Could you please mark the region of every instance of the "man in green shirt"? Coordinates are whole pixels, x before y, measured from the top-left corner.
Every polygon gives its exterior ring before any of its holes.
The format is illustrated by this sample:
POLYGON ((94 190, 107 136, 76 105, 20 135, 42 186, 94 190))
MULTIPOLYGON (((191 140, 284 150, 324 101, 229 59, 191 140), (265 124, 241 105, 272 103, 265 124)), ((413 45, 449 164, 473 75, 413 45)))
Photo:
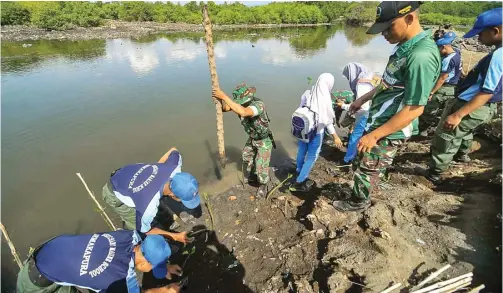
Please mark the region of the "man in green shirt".
POLYGON ((364 102, 372 100, 365 133, 358 145, 359 156, 355 173, 353 178, 354 182, 352 196, 348 199, 334 201, 333 206, 340 211, 355 211, 367 208, 370 204, 370 195, 378 187, 380 178, 391 164, 400 144, 413 135, 418 134, 418 118, 422 113, 432 89, 439 76, 441 65, 441 58, 437 47, 431 36, 431 32, 423 31, 419 21, 419 2, 393 1, 380 2, 377 8, 376 21, 366 33, 375 34, 381 33, 388 42, 397 45, 389 59, 381 83, 377 88, 355 101, 351 106, 352 111, 358 110, 364 102))

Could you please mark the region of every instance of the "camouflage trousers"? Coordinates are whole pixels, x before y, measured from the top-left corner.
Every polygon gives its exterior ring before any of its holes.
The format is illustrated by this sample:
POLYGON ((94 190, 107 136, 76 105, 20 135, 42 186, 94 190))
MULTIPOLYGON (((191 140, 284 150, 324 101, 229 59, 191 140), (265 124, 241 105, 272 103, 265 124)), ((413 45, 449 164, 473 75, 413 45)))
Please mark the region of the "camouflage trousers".
POLYGON ((451 86, 443 86, 433 95, 431 99, 424 108, 423 114, 419 118, 419 127, 420 131, 428 131, 432 133, 438 124, 439 122, 447 101, 453 99, 455 94, 455 87, 451 86))
POLYGON ((259 140, 249 138, 244 147, 242 155, 243 164, 246 164, 246 171, 250 174, 256 174, 259 182, 262 184, 265 184, 269 182, 269 167, 273 144, 271 139, 267 138, 259 140))
POLYGON ((402 144, 402 140, 396 140, 382 139, 367 153, 361 153, 358 157, 357 168, 354 174, 353 196, 357 198, 358 201, 366 201, 370 200, 370 196, 375 190, 377 188, 382 177, 384 177, 388 167, 393 163, 393 160, 398 150, 398 146, 402 144))

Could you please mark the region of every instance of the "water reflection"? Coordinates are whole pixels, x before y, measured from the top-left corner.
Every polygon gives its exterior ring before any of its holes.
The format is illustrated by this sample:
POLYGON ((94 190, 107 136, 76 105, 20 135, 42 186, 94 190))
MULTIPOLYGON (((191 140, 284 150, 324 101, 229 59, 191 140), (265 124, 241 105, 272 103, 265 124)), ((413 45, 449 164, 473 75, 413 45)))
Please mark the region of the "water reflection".
POLYGON ((1 49, 1 57, 2 73, 19 72, 25 72, 34 69, 46 60, 53 58, 61 58, 73 61, 85 61, 90 60, 104 56, 106 51, 105 44, 105 40, 68 41, 60 41, 40 40, 38 41, 14 42, 2 42, 1 49))
MULTIPOLYGON (((169 65, 182 61, 189 62, 205 57, 206 51, 202 32, 156 34, 133 39, 96 40, 80 41, 52 41, 44 40, 32 42, 25 42, 32 46, 24 47, 22 42, 2 42, 2 73, 21 72, 27 72, 43 65, 44 61, 56 57, 71 61, 78 60, 82 61, 103 58, 110 62, 121 61, 127 61, 131 69, 136 75, 141 76, 148 74, 164 62, 169 65)), ((240 44, 246 43, 258 49, 261 53, 260 61, 265 64, 280 65, 310 58, 326 50, 328 41, 341 29, 346 37, 354 47, 363 47, 369 43, 374 36, 365 34, 367 28, 335 26, 320 26, 317 27, 253 29, 239 29, 224 31, 216 31, 214 35, 215 47, 215 56, 220 59, 226 58, 231 45, 241 40, 240 44)))
POLYGON ((108 60, 115 61, 127 60, 129 63, 132 70, 136 73, 141 75, 149 72, 159 65, 159 59, 157 55, 155 47, 152 42, 146 43, 140 43, 125 39, 118 39, 114 40, 108 40, 106 46, 106 57, 108 60))
POLYGON ((333 26, 319 26, 321 27, 316 27, 303 30, 303 33, 296 36, 291 37, 289 40, 290 45, 294 50, 296 54, 304 58, 314 56, 318 52, 326 49, 327 44, 327 40, 333 36, 337 31, 341 27, 333 26))
POLYGON ((349 41, 351 41, 352 45, 355 46, 360 47, 368 45, 369 43, 376 35, 371 35, 366 33, 366 32, 368 28, 364 27, 348 26, 344 26, 344 34, 349 41))

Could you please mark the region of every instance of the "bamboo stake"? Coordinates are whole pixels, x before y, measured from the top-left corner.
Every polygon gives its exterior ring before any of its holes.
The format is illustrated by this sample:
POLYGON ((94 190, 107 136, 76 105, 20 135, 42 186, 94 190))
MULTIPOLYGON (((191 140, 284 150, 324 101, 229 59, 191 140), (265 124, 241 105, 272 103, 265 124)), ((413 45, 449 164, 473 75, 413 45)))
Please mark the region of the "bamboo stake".
MULTIPOLYGON (((219 82, 217 73, 216 68, 216 64, 214 54, 214 50, 212 34, 212 27, 210 19, 208 14, 208 10, 207 5, 204 5, 202 10, 203 18, 203 25, 205 32, 205 36, 206 46, 208 58, 209 68, 211 77, 212 89, 219 88, 219 82)), ((212 98, 215 104, 216 112, 217 140, 220 163, 221 167, 225 169, 226 163, 226 159, 224 139, 224 131, 223 120, 222 103, 217 100, 218 99, 212 98)))
POLYGON ((211 223, 211 229, 214 230, 214 221, 213 214, 211 208, 211 206, 209 202, 209 198, 207 193, 204 193, 203 195, 205 200, 205 204, 209 212, 210 219, 211 223))
POLYGON ((94 201, 98 208, 100 212, 100 213, 109 227, 115 231, 117 229, 103 208, 97 200, 93 194, 84 180, 80 173, 76 173, 76 174, 82 182, 84 185, 89 195, 93 201, 94 201))
POLYGON ((443 293, 453 289, 458 289, 467 286, 471 283, 472 279, 473 278, 467 278, 454 283, 453 283, 441 288, 431 291, 428 292, 431 293, 443 293))
POLYGON ((449 265, 449 264, 441 268, 435 272, 431 274, 427 278, 411 289, 411 291, 417 290, 421 288, 426 284, 438 276, 443 272, 452 266, 449 265))
POLYGON ((11 251, 11 253, 15 261, 21 270, 22 266, 22 262, 11 240, 6 230, 6 229, 2 223, 0 223, 0 228, 6 240, 11 251))
POLYGON ((398 288, 403 284, 400 283, 398 283, 388 288, 383 291, 380 292, 382 293, 388 293, 398 288))
POLYGON ((481 290, 485 288, 485 285, 483 284, 479 286, 474 288, 467 293, 477 293, 481 291, 481 290))
POLYGON ((432 290, 451 284, 460 280, 463 280, 468 278, 472 279, 471 278, 473 275, 474 274, 470 272, 470 273, 465 274, 448 280, 439 282, 432 285, 428 287, 424 288, 420 290, 414 291, 411 293, 420 293, 429 292, 432 290))

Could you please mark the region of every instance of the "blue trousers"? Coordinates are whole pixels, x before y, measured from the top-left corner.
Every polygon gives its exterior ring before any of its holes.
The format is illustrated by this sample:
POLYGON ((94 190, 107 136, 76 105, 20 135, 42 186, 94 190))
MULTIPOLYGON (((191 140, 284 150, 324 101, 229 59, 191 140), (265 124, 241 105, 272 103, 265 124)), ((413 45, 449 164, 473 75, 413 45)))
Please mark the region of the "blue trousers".
POLYGON ((368 116, 366 115, 362 115, 357 122, 356 120, 355 122, 355 126, 349 138, 348 147, 347 146, 347 151, 344 158, 344 162, 347 163, 351 162, 356 156, 357 154, 357 147, 358 143, 364 132, 367 121, 368 116))
POLYGON ((298 141, 298 149, 296 163, 296 169, 298 176, 296 180, 297 183, 301 183, 307 179, 311 170, 313 167, 320 153, 323 139, 323 132, 318 134, 308 143, 298 141))

